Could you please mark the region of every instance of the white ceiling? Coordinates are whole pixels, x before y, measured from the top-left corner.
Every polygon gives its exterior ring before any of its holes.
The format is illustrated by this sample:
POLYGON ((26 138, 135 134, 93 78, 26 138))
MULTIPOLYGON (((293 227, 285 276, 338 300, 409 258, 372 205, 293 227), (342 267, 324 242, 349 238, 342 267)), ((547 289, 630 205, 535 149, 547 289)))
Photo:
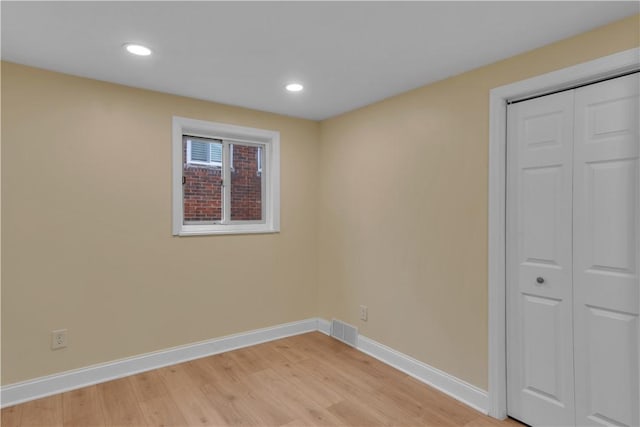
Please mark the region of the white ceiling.
POLYGON ((639 12, 640 3, 636 1, 559 2, 164 2, 17 2, 1 1, 2 60, 143 88, 316 120, 333 116, 417 87, 571 36, 639 12), (133 57, 121 48, 124 42, 139 42, 153 49, 152 57, 133 57), (284 92, 283 85, 294 80, 304 83, 305 91, 295 94, 284 92))

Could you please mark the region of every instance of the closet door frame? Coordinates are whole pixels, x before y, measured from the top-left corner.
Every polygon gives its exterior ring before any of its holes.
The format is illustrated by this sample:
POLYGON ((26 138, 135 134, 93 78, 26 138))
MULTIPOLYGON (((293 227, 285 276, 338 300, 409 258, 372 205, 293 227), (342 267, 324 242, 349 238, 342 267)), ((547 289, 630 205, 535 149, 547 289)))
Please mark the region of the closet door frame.
POLYGON ((507 416, 506 323, 506 189, 507 103, 514 100, 528 98, 578 86, 617 76, 640 69, 640 48, 635 48, 587 62, 500 87, 490 90, 488 204, 488 331, 488 347, 489 353, 487 407, 487 413, 494 418, 503 419, 507 416))

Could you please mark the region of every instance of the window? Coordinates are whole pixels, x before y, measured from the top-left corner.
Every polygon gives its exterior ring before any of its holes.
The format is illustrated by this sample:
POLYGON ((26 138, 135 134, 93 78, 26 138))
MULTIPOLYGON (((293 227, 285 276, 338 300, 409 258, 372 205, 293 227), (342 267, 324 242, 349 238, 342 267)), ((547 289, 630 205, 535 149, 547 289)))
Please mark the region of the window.
POLYGON ((222 167, 222 141, 195 137, 190 137, 186 136, 186 155, 187 163, 192 164, 222 167))
POLYGON ((207 234, 270 233, 279 231, 279 132, 173 117, 173 234, 181 236, 207 234))

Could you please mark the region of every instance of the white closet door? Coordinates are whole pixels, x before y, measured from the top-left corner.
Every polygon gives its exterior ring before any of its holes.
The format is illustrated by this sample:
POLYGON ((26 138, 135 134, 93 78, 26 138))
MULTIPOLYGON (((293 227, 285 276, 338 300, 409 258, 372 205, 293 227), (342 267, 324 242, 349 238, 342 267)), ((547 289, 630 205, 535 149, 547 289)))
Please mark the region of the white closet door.
POLYGON ((565 426, 574 424, 573 336, 572 323, 572 173, 573 116, 573 90, 509 106, 509 124, 507 209, 507 248, 508 306, 507 317, 508 413, 530 425, 565 426))
POLYGON ((638 280, 639 256, 639 177, 638 172, 639 132, 639 78, 636 74, 580 88, 575 90, 574 191, 574 293, 576 416, 576 425, 640 426, 639 363, 639 284, 638 280))

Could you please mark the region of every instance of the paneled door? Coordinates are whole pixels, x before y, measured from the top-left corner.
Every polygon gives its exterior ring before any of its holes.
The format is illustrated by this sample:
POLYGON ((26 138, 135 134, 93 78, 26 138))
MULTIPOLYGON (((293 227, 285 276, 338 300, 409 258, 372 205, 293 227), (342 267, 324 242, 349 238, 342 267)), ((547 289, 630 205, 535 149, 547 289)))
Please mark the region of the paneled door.
POLYGON ((507 262, 507 403, 509 415, 533 426, 640 426, 640 327, 639 323, 640 185, 639 167, 640 125, 639 73, 630 75, 514 104, 508 107, 507 262))
POLYGON ((638 165, 639 143, 639 74, 632 75, 576 89, 575 94, 574 182, 573 208, 574 212, 574 330, 576 402, 576 423, 582 426, 640 426, 639 363, 639 286, 638 282, 639 252, 639 184, 638 165))
POLYGON ((508 185, 508 213, 507 234, 512 244, 507 246, 508 286, 507 358, 508 366, 508 410, 510 415, 531 425, 565 426, 574 424, 573 336, 572 315, 572 200, 573 91, 569 91, 509 106, 508 185))

